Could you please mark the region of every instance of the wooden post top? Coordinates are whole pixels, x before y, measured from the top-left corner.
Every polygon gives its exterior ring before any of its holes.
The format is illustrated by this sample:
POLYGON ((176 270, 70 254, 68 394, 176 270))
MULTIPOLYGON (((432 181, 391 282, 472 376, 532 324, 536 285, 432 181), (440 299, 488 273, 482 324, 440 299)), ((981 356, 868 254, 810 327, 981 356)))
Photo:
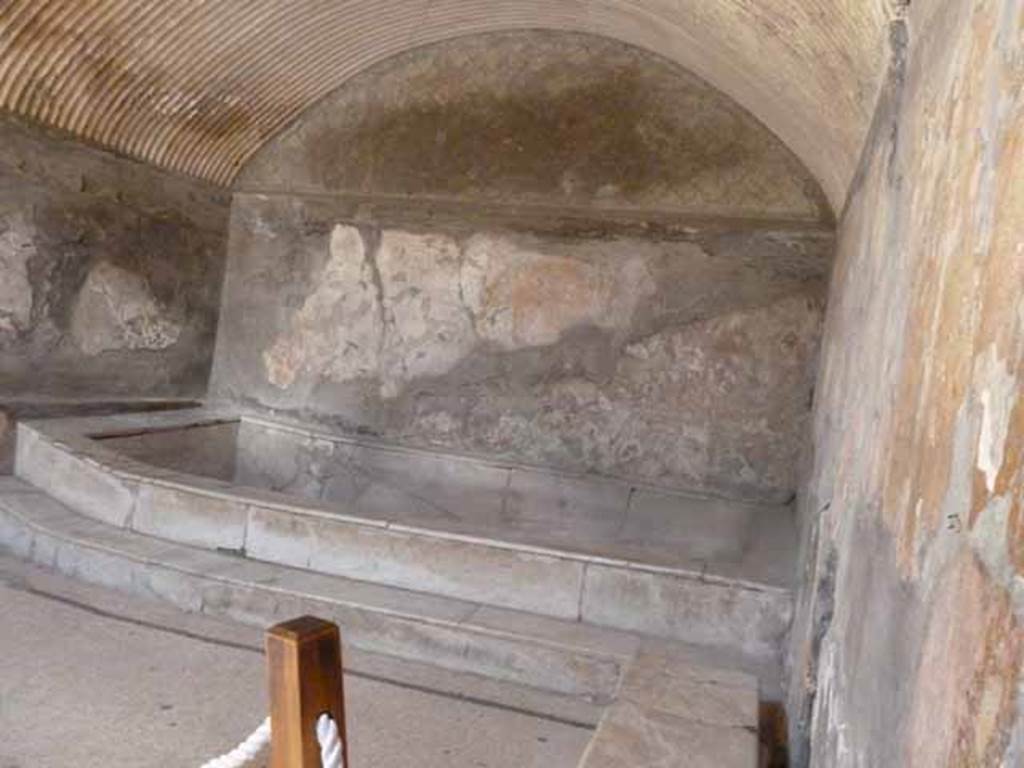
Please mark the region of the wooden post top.
POLYGON ((271 636, 285 640, 297 642, 307 642, 325 635, 340 635, 337 624, 310 615, 306 615, 276 625, 267 630, 267 637, 271 636))
POLYGON ((265 634, 269 682, 271 722, 271 768, 320 768, 320 747, 316 734, 316 720, 325 712, 336 722, 341 740, 344 765, 348 765, 340 635, 336 624, 311 616, 303 616, 271 627, 265 634))

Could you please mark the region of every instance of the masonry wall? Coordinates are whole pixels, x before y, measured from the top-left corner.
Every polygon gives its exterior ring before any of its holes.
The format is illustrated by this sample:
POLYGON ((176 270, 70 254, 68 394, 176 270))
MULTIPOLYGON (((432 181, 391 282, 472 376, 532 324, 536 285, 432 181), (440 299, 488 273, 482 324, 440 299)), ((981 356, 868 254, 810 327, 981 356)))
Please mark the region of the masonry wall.
MULTIPOLYGON (((75 412, 79 405, 92 411, 129 407, 134 400, 200 397, 205 393, 211 363, 226 246, 228 196, 220 190, 79 144, 4 117, 0 121, 0 422, 9 423, 16 416, 75 412)), ((0 471, 7 451, 0 445, 0 471)))
POLYGON ((332 424, 344 431, 579 470, 645 479, 656 483, 786 501, 795 487, 796 456, 807 416, 830 242, 828 235, 785 230, 708 232, 657 241, 626 236, 578 237, 505 228, 358 220, 331 202, 237 195, 232 213, 231 252, 213 394, 332 424))
POLYGON ((841 222, 815 402, 813 464, 799 503, 804 524, 804 588, 793 633, 789 708, 796 765, 954 766, 1024 764, 1024 690, 1021 678, 1024 647, 1024 186, 1024 7, 1019 0, 949 0, 911 8, 906 24, 893 27, 894 63, 859 177, 841 222))
POLYGON ((212 395, 391 440, 754 499, 787 502, 796 490, 795 466, 807 420, 832 237, 819 192, 785 147, 745 112, 706 84, 655 57, 601 38, 536 32, 472 37, 399 56, 360 76, 267 147, 243 173, 232 206, 229 262, 212 395))

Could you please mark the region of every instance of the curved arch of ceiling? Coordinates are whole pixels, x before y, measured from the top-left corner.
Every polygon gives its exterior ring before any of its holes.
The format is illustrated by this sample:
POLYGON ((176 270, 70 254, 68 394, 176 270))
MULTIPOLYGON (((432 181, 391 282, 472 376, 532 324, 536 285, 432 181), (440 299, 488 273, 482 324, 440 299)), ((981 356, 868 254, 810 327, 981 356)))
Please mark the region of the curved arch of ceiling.
POLYGON ((230 184, 246 160, 296 116, 360 70, 407 49, 471 33, 539 28, 598 34, 650 50, 693 71, 747 108, 784 141, 816 176, 835 208, 842 204, 869 120, 884 63, 890 0, 448 0, 9 0, 0 10, 0 107, 157 165, 222 184, 230 184))

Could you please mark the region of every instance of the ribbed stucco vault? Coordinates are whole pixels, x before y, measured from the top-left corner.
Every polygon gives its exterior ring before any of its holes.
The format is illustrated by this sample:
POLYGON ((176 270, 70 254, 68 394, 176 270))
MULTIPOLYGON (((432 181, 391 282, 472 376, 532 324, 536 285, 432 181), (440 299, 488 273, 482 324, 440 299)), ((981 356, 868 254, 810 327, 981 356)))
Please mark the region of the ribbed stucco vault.
POLYGON ((697 73, 747 108, 789 145, 818 178, 835 207, 842 203, 862 144, 884 66, 892 0, 6 0, 0 3, 0 107, 163 167, 228 185, 252 153, 296 116, 361 69, 409 48, 471 33, 528 28, 546 28, 604 35, 656 52, 697 73))

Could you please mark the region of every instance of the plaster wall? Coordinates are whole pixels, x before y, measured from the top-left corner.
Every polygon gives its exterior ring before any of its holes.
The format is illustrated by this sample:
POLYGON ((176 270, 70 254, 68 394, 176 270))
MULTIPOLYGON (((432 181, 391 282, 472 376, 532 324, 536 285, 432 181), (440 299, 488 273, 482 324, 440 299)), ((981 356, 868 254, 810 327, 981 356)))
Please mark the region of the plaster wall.
POLYGON ((788 150, 748 113, 702 81, 660 58, 603 38, 555 32, 523 32, 469 37, 401 55, 352 80, 262 151, 242 175, 232 205, 228 270, 212 388, 213 396, 411 445, 430 446, 775 503, 790 500, 810 395, 832 240, 820 191, 788 150))
POLYGON ((793 494, 800 440, 806 424, 831 239, 826 235, 796 231, 726 231, 658 241, 621 236, 574 237, 471 226, 417 226, 353 220, 343 209, 323 201, 238 195, 232 212, 230 260, 213 383, 213 396, 408 444, 440 447, 767 501, 784 502, 793 494))
POLYGON ((224 259, 228 201, 224 192, 4 119, 0 121, 0 396, 103 397, 128 394, 156 397, 201 395, 205 389, 212 353, 224 259))
POLYGON ((804 584, 792 638, 789 707, 795 765, 1007 766, 1024 764, 1024 630, 1024 183, 1024 5, 1018 0, 950 0, 912 8, 906 24, 894 28, 894 63, 850 203, 841 221, 815 402, 813 463, 799 502, 804 528, 804 584))

